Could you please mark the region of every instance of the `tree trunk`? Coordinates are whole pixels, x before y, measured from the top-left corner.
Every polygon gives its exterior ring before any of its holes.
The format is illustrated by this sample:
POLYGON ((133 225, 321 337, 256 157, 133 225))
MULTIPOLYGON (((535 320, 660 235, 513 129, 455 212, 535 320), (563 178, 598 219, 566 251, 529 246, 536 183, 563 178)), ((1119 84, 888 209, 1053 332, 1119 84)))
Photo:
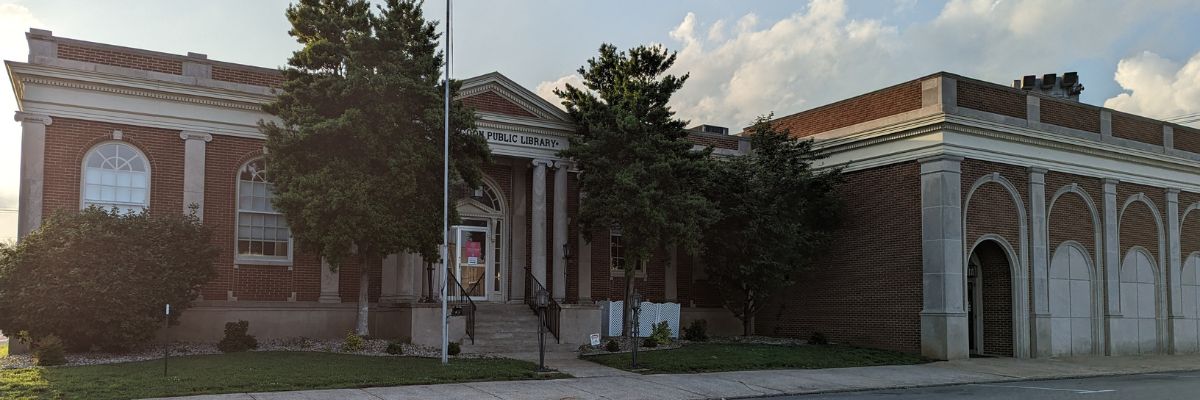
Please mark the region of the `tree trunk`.
POLYGON ((743 303, 742 317, 743 327, 743 336, 750 336, 753 332, 753 315, 752 311, 753 303, 752 305, 751 295, 747 295, 743 303))
POLYGON ((358 309, 355 332, 358 336, 369 336, 369 331, 368 326, 370 271, 367 263, 365 261, 362 266, 359 288, 358 305, 358 309))
POLYGON ((633 293, 633 279, 631 271, 626 270, 624 280, 625 290, 624 289, 623 309, 622 336, 629 337, 632 333, 632 304, 630 303, 633 293))

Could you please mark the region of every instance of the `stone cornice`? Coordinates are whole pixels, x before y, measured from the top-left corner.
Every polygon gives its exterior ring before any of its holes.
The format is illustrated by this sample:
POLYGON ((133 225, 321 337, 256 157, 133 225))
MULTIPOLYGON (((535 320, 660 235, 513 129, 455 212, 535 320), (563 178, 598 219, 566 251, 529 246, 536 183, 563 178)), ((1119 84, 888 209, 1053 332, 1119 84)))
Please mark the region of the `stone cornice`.
POLYGON ((500 73, 492 72, 463 80, 464 81, 458 97, 460 98, 492 90, 503 98, 516 104, 537 116, 541 119, 563 123, 568 123, 570 119, 566 112, 500 73))
POLYGON ((531 133, 549 135, 563 137, 567 137, 572 136, 573 132, 541 126, 528 125, 523 123, 502 121, 497 121, 485 119, 481 119, 476 122, 476 126, 480 128, 487 128, 526 133, 531 133))
POLYGON ((1200 162, 1186 158, 1139 149, 1122 146, 1112 143, 1044 132, 1026 128, 979 120, 955 115, 939 114, 855 134, 816 142, 815 148, 833 154, 875 145, 891 141, 942 131, 950 131, 971 135, 994 138, 1042 147, 1065 150, 1095 156, 1180 170, 1193 171, 1200 167, 1200 162))
POLYGON ((460 98, 468 97, 484 93, 490 91, 497 94, 504 99, 517 105, 523 109, 535 115, 539 118, 548 119, 557 119, 555 116, 536 106, 524 99, 514 95, 509 91, 504 89, 498 84, 493 82, 478 86, 463 89, 459 91, 460 98))
POLYGON ((38 84, 117 94, 152 98, 160 100, 183 102, 254 111, 262 111, 261 105, 256 104, 227 101, 204 97, 180 95, 123 87, 84 82, 38 77, 31 77, 27 76, 19 78, 22 85, 29 84, 38 84))
POLYGON ((201 140, 205 142, 211 142, 213 138, 211 134, 202 132, 185 131, 181 131, 179 135, 180 139, 185 140, 201 140))
POLYGON ((25 122, 38 123, 44 125, 50 125, 53 123, 53 119, 47 115, 31 113, 20 111, 14 113, 14 120, 17 122, 25 122))
POLYGON ((197 86, 189 84, 137 78, 92 71, 79 71, 70 69, 8 61, 6 63, 10 70, 14 88, 24 91, 24 86, 32 84, 62 87, 125 95, 238 109, 261 112, 263 105, 273 100, 273 96, 197 86))

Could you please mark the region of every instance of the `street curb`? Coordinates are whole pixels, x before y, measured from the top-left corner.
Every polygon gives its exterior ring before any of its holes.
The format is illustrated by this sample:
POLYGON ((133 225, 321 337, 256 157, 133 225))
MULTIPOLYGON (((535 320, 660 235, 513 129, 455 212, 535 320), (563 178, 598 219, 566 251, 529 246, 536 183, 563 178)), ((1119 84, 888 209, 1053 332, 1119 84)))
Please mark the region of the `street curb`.
POLYGON ((895 390, 942 387, 990 383, 1005 383, 1035 381, 1050 381, 1074 379, 1138 375, 1160 373, 1189 372, 1200 372, 1200 368, 1195 369, 1180 369, 1132 372, 1107 372, 1094 374, 1044 377, 1015 378, 1009 377, 1001 379, 966 382, 947 383, 920 385, 909 385, 887 386, 868 388, 854 388, 782 393, 752 396, 743 396, 716 398, 710 398, 705 400, 722 400, 755 399, 791 396, 864 392, 883 390, 895 390))

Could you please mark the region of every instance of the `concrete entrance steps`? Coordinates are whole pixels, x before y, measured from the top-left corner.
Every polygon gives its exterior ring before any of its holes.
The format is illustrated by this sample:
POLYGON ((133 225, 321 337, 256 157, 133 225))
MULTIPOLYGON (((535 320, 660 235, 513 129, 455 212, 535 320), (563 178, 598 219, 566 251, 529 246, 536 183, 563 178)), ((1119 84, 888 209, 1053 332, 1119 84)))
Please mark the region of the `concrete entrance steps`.
MULTIPOLYGON (((511 304, 477 303, 474 345, 467 339, 462 344, 463 353, 521 353, 538 351, 538 335, 539 321, 537 316, 526 304, 511 304)), ((572 352, 577 350, 578 345, 558 344, 550 332, 545 331, 546 352, 572 352)))

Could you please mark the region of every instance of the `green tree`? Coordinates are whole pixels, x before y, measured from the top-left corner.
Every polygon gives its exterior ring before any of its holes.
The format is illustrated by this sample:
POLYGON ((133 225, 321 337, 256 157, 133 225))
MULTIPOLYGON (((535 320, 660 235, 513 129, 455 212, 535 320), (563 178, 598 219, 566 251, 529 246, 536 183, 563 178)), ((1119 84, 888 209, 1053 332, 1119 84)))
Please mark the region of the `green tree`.
POLYGON ((216 276, 213 264, 218 251, 212 243, 212 235, 195 217, 176 214, 125 213, 89 208, 76 213, 57 213, 46 219, 40 228, 25 237, 18 244, 0 246, 0 330, 10 334, 26 331, 37 341, 51 334, 65 341, 72 349, 85 350, 93 346, 114 350, 129 349, 150 341, 162 325, 165 304, 172 304, 172 321, 176 320, 198 295, 200 286, 216 276))
POLYGON ((776 130, 769 116, 757 119, 750 136, 752 152, 747 155, 725 159, 714 169, 708 191, 721 216, 706 232, 704 239, 704 258, 709 281, 720 290, 724 306, 743 322, 743 335, 752 335, 754 317, 766 300, 783 288, 793 284, 792 276, 808 267, 826 246, 839 220, 839 202, 835 192, 836 185, 842 180, 840 168, 817 170, 811 164, 824 156, 813 150, 813 140, 790 138, 787 130, 776 130))
MULTIPOLYGON (((364 0, 303 0, 286 10, 292 28, 288 33, 304 46, 289 58, 281 95, 265 109, 283 122, 259 124, 267 139, 267 170, 276 190, 274 205, 284 214, 301 248, 318 252, 335 269, 352 255, 363 259, 356 334, 367 335, 369 262, 397 252, 417 252, 428 260, 438 259, 437 246, 442 242, 443 89, 440 72, 444 60, 437 43, 436 23, 424 20, 420 1, 388 0, 374 11, 364 0)), ((452 179, 474 186, 480 184, 480 165, 488 161, 488 147, 481 137, 473 134, 475 113, 455 100, 450 112, 452 179)), ((457 93, 459 82, 451 82, 451 97, 457 93)))
MULTIPOLYGON (((576 162, 581 172, 579 180, 580 190, 587 194, 580 200, 579 223, 588 231, 606 231, 614 227, 621 229, 625 255, 625 312, 627 316, 635 266, 649 259, 655 251, 671 246, 680 246, 692 252, 698 250, 703 227, 715 214, 700 188, 707 173, 710 151, 692 151, 693 144, 686 140, 685 121, 676 118, 667 104, 673 94, 681 88, 688 76, 666 75, 677 55, 658 46, 639 46, 624 52, 607 43, 599 48, 599 56, 588 60, 578 71, 583 79, 583 89, 570 85, 555 91, 578 127, 578 134, 561 154, 576 162)), ((624 331, 628 330, 629 318, 625 318, 624 331)))

